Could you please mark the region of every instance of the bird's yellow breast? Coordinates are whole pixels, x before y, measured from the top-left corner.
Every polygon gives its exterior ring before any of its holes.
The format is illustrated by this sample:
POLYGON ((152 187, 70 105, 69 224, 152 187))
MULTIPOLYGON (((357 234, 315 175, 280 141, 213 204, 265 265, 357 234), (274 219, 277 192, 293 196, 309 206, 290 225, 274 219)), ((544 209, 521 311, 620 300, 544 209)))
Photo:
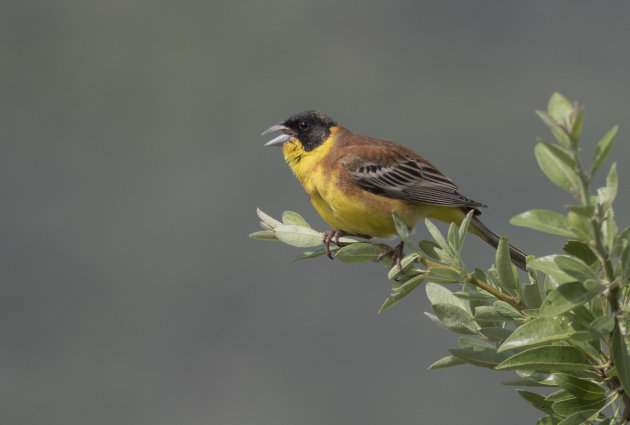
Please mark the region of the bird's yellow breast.
POLYGON ((300 142, 294 139, 284 143, 283 152, 286 161, 308 194, 314 207, 326 222, 333 228, 352 234, 385 238, 395 235, 396 231, 391 214, 395 214, 411 228, 417 220, 432 215, 438 207, 423 205, 415 205, 404 201, 370 193, 357 186, 350 173, 341 163, 341 156, 331 154, 331 150, 337 148, 335 142, 339 127, 332 127, 330 136, 319 146, 310 151, 305 151, 300 142))

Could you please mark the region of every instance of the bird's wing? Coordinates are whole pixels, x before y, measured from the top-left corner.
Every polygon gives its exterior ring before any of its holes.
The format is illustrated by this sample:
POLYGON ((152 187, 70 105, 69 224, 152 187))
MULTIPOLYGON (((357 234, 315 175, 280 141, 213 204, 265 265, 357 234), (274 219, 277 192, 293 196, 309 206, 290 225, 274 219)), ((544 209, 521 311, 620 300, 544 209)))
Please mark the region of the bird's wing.
POLYGON ((403 200, 411 203, 473 208, 478 209, 486 206, 462 195, 456 185, 431 164, 409 151, 396 152, 385 146, 370 146, 367 151, 363 148, 360 152, 352 148, 341 160, 342 165, 350 172, 357 185, 363 189, 372 193, 384 196, 403 200))

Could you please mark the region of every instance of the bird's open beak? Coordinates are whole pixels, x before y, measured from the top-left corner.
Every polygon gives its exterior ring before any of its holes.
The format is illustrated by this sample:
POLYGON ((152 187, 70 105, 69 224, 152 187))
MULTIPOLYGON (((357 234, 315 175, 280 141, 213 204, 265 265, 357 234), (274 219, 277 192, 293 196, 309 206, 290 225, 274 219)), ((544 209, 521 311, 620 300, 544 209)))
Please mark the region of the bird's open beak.
POLYGON ((281 123, 279 123, 272 126, 263 132, 262 131, 261 135, 265 135, 274 132, 278 131, 282 131, 283 134, 281 134, 269 141, 263 146, 281 146, 288 141, 293 137, 294 133, 293 131, 281 123))

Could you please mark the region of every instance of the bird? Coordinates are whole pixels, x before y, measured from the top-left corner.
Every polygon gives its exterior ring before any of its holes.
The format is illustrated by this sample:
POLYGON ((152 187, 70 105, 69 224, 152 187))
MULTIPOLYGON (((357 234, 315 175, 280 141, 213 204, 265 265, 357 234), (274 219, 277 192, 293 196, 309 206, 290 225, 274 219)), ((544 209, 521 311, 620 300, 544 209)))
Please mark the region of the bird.
MULTIPOLYGON (((316 211, 334 229, 323 233, 323 240, 327 256, 332 259, 330 243, 334 241, 339 246, 339 236, 356 236, 366 238, 389 238, 397 234, 392 215, 396 215, 410 230, 420 219, 429 218, 459 225, 470 211, 474 211, 468 231, 497 249, 500 238, 484 224, 478 217, 486 206, 461 194, 457 186, 431 163, 416 153, 396 143, 353 133, 322 112, 311 110, 293 115, 282 122, 272 125, 262 135, 279 132, 278 136, 267 142, 265 146, 280 146, 286 162, 307 193, 316 211)), ((526 270, 526 254, 511 244, 509 250, 512 263, 522 270, 526 270)), ((405 243, 401 241, 392 252, 392 268, 396 263, 402 272, 400 261, 405 243)))

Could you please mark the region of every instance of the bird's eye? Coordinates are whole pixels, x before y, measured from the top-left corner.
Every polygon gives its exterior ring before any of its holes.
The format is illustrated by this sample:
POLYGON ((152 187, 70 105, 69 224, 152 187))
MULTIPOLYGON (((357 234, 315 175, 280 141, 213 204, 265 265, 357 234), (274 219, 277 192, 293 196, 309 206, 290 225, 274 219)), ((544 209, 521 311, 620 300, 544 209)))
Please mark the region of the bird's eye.
POLYGON ((305 130, 309 128, 309 123, 306 121, 302 121, 299 123, 299 127, 301 130, 305 130))

